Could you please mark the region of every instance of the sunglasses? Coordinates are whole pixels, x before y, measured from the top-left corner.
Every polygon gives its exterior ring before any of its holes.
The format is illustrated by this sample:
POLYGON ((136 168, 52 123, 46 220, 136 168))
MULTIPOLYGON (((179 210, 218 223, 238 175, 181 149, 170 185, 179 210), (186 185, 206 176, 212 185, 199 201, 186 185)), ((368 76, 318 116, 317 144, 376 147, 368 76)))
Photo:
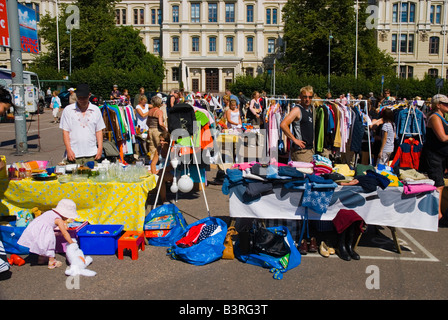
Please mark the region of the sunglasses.
POLYGON ((306 98, 311 99, 314 97, 312 96, 303 95, 303 96, 300 97, 302 98, 306 98))

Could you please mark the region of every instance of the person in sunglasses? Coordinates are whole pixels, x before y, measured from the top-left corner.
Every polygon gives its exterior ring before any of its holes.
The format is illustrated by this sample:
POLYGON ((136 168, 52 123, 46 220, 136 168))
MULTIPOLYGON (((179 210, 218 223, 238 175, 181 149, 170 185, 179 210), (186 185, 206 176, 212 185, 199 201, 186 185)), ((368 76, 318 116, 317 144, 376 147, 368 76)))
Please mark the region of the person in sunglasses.
POLYGON ((285 135, 293 142, 290 149, 291 160, 299 162, 312 162, 314 153, 314 137, 313 114, 312 104, 313 93, 313 86, 307 86, 300 89, 300 103, 294 107, 281 123, 280 126, 285 135))

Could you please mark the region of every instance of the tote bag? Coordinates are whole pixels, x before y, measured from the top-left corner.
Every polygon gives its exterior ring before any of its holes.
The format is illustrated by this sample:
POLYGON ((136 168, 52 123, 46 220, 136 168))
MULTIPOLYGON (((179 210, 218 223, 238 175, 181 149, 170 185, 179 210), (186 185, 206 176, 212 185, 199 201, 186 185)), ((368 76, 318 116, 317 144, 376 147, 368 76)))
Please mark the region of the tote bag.
POLYGON ((165 204, 161 206, 154 209, 149 212, 145 219, 145 224, 153 218, 168 215, 173 215, 176 221, 175 225, 166 235, 162 237, 158 237, 148 238, 148 244, 155 246, 164 246, 168 247, 173 245, 176 240, 184 233, 186 228, 187 228, 187 224, 182 214, 178 208, 173 204, 165 204))
POLYGON ((294 242, 288 228, 284 226, 279 226, 273 227, 266 228, 272 232, 280 234, 285 234, 284 239, 286 244, 289 248, 290 253, 282 257, 276 257, 262 253, 255 253, 241 254, 239 243, 238 239, 234 248, 235 257, 242 262, 247 263, 269 269, 273 276, 274 279, 281 280, 284 273, 300 265, 301 261, 301 255, 294 244, 294 242))
POLYGON ((167 250, 167 254, 171 255, 171 258, 189 263, 195 265, 204 265, 215 261, 221 258, 225 248, 224 243, 227 232, 227 224, 221 219, 213 217, 207 217, 189 225, 186 230, 172 246, 167 250), (211 235, 204 235, 205 227, 212 227, 216 227, 213 231, 211 235), (200 229, 200 233, 195 233, 195 231, 200 229))

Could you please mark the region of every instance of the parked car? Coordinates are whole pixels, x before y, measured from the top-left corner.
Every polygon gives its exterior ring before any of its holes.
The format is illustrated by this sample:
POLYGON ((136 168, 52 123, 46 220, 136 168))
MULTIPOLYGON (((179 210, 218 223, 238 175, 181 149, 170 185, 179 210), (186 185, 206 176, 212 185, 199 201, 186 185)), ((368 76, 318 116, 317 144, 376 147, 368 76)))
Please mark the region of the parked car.
MULTIPOLYGON (((57 96, 60 98, 61 102, 61 107, 63 108, 69 104, 69 98, 70 92, 68 91, 63 91, 57 96)), ((96 105, 100 105, 99 104, 98 98, 94 95, 92 93, 89 99, 90 102, 96 105)))

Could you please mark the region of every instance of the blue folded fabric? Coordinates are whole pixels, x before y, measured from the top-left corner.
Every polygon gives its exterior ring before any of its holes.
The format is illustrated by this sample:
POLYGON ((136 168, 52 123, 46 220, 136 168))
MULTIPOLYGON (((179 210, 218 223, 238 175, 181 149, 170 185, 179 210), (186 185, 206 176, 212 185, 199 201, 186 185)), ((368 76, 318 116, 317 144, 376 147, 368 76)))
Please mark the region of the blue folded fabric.
POLYGON ((277 166, 269 165, 267 169, 267 173, 266 177, 267 179, 276 180, 285 180, 292 179, 292 177, 288 176, 283 176, 279 175, 278 167, 277 166))
POLYGON ((330 179, 326 179, 320 176, 312 174, 307 174, 306 176, 309 181, 321 184, 333 184, 334 182, 334 181, 330 179))
POLYGON ((243 180, 243 175, 241 170, 237 169, 227 169, 226 172, 230 182, 235 183, 243 180))
POLYGON ((295 178, 303 178, 305 177, 304 173, 303 173, 299 171, 295 168, 287 166, 282 166, 278 168, 278 174, 281 176, 287 176, 295 178))

